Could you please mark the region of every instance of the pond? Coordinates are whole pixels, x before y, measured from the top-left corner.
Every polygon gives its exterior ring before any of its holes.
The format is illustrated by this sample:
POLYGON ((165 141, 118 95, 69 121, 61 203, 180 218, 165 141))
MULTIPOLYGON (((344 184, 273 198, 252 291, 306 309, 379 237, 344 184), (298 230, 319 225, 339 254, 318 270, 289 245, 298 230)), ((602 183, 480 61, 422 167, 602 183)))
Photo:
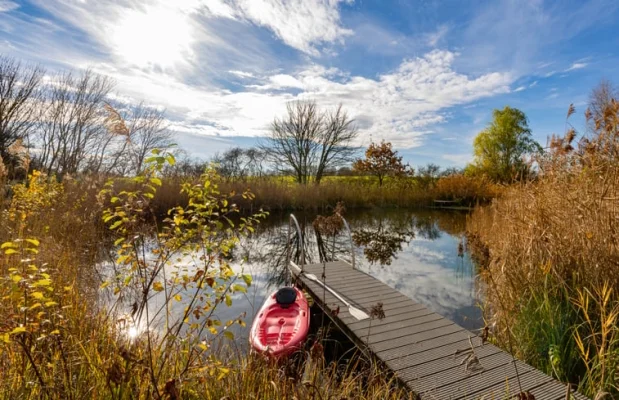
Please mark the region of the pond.
MULTIPOLYGON (((463 212, 438 210, 369 210, 346 212, 345 217, 351 227, 356 267, 469 330, 477 329, 483 326, 481 310, 478 306, 479 282, 476 278, 476 268, 467 250, 464 233, 467 214, 463 212)), ((246 293, 237 292, 232 295, 232 304, 229 308, 222 304, 217 308, 215 317, 224 322, 244 315, 247 326, 234 325, 230 328, 236 337, 236 345, 240 350, 246 347, 251 322, 267 295, 283 285, 287 276, 286 266, 287 240, 290 213, 271 215, 261 223, 251 237, 244 238, 233 250, 231 265, 235 271, 252 274, 253 281, 246 293)), ((306 262, 311 263, 321 262, 321 258, 351 260, 351 247, 348 235, 343 232, 333 239, 318 240, 312 224, 317 214, 296 213, 297 218, 303 231, 306 262), (323 243, 320 251, 318 242, 323 243)), ((149 300, 149 310, 161 309, 165 303, 161 292, 149 300)), ((180 318, 186 305, 181 301, 172 303, 170 312, 180 318)), ((106 295, 108 304, 113 304, 116 299, 109 290, 106 295)), ((120 309, 129 310, 131 302, 121 301, 120 309)), ((140 328, 129 328, 129 335, 140 333, 140 328)), ((300 249, 294 249, 298 255, 300 249)))
MULTIPOLYGON (((370 210, 347 212, 345 216, 352 231, 356 263, 356 267, 394 288, 407 296, 466 328, 472 330, 483 326, 481 310, 478 306, 479 284, 476 278, 476 268, 467 250, 464 233, 467 214, 463 212, 436 210, 398 210, 370 210)), ((253 276, 253 283, 246 294, 236 294, 231 308, 220 310, 219 317, 225 320, 246 312, 248 325, 268 294, 284 283, 287 235, 289 223, 289 214, 270 215, 252 238, 244 239, 236 250, 234 267, 238 270, 242 269, 253 276)), ((320 262, 318 247, 312 223, 316 214, 295 214, 304 232, 306 259, 307 263, 320 262)), ((330 239, 325 246, 329 257, 334 257, 350 260, 350 243, 346 234, 340 234, 333 244, 330 239)), ((247 338, 248 327, 236 334, 247 338)))

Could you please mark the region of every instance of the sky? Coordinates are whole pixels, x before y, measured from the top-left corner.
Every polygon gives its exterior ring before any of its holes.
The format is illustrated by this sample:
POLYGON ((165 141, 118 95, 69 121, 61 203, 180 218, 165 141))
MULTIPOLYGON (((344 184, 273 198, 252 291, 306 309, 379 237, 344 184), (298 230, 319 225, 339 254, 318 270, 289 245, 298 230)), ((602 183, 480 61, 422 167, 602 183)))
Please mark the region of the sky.
POLYGON ((194 157, 206 158, 233 146, 251 147, 267 134, 273 118, 284 115, 287 101, 312 99, 326 109, 341 103, 355 121, 360 133, 355 145, 366 146, 373 141, 389 140, 411 166, 433 162, 445 167, 461 167, 472 160, 472 140, 490 121, 493 108, 517 107, 527 114, 534 137, 544 146, 550 134, 565 132, 565 116, 571 102, 579 112, 572 122, 581 131, 589 92, 604 78, 619 84, 619 1, 613 0, 261 0, 0 0, 0 53, 44 66, 49 74, 66 69, 90 69, 115 79, 115 96, 128 102, 140 102, 165 108, 170 128, 175 132, 176 142, 194 157))

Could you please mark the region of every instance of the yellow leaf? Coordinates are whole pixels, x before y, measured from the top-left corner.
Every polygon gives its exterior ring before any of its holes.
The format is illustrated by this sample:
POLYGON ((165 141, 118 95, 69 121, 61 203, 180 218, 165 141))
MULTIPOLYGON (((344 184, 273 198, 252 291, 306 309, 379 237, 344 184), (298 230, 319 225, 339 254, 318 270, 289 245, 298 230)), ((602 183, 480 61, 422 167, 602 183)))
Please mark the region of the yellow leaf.
POLYGON ((164 288, 161 282, 154 282, 153 285, 153 290, 160 292, 164 290, 164 288))
POLYGON ((11 242, 6 242, 1 245, 0 246, 1 249, 9 248, 15 248, 18 246, 11 242))
POLYGON ((22 277, 18 275, 13 275, 12 278, 13 282, 17 283, 22 280, 22 277))
POLYGON ((16 334, 26 332, 26 328, 22 326, 21 326, 13 329, 10 333, 11 334, 16 334))
POLYGON ((27 242, 37 247, 41 244, 40 243, 37 239, 25 239, 26 241, 27 242))
POLYGON ((60 332, 57 328, 56 330, 54 330, 51 332, 49 333, 52 335, 56 335, 60 334, 60 332))
POLYGON ((174 299, 179 302, 182 300, 182 296, 179 294, 178 294, 174 296, 174 299))
POLYGON ((46 302, 45 305, 46 307, 50 307, 53 306, 58 305, 58 303, 54 301, 48 301, 50 302, 46 302))
POLYGON ((40 300, 44 298, 44 294, 41 292, 33 292, 32 295, 35 299, 40 300))
POLYGON ((5 255, 10 255, 18 253, 15 249, 10 248, 6 250, 5 251, 5 255))
MULTIPOLYGON (((107 282, 103 282, 100 286, 100 289, 103 289, 107 287, 110 283, 109 281, 105 281, 107 282)), ((66 291, 66 288, 65 289, 66 291)))
POLYGON ((51 284, 51 280, 49 279, 42 279, 34 283, 34 286, 40 286, 44 287, 52 285, 51 284))
POLYGON ((0 337, 4 343, 10 344, 8 343, 12 342, 10 341, 10 337, 9 333, 5 333, 5 334, 0 335, 0 337))

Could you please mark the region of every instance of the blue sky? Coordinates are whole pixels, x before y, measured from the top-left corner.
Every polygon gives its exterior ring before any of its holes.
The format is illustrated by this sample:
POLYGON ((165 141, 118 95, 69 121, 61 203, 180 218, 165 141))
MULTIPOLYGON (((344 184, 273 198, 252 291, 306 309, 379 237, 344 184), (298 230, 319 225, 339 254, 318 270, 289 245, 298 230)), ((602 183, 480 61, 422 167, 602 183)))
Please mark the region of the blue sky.
MULTIPOLYGON (((206 157, 235 145, 250 146, 266 133, 273 118, 283 114, 286 102, 298 99, 313 99, 326 108, 342 102, 361 130, 357 145, 367 146, 372 140, 388 139, 413 166, 432 162, 445 166, 462 166, 471 159, 473 137, 489 122, 492 109, 508 105, 522 109, 529 118, 535 138, 543 144, 551 133, 563 133, 568 105, 572 102, 583 115, 589 92, 603 77, 619 84, 619 1, 613 0, 571 1, 479 0, 153 0, 0 0, 0 53, 44 65, 49 73, 66 68, 90 68, 115 79, 118 98, 165 107, 171 128, 177 133, 177 143, 196 157, 206 157)), ((584 124, 580 116, 573 121, 578 129, 584 124)))

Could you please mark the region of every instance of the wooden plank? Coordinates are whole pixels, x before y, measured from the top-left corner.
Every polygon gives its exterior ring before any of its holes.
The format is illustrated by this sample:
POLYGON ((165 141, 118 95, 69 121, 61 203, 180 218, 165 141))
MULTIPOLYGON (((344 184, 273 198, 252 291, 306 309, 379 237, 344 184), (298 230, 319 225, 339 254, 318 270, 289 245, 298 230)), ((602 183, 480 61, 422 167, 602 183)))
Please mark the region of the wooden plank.
POLYGON ((402 328, 376 334, 371 334, 369 338, 369 344, 374 344, 386 341, 391 341, 395 339, 406 338, 414 336, 414 335, 422 332, 431 331, 435 332, 442 330, 440 329, 454 324, 450 321, 445 319, 439 319, 412 326, 402 328))
MULTIPOLYGON (((349 264, 340 261, 326 264, 326 284, 353 304, 367 311, 378 302, 382 303, 386 318, 358 320, 350 315, 343 303, 320 285, 302 276, 298 277, 299 281, 330 316, 337 326, 359 346, 369 351, 410 388, 424 399, 457 399, 504 398, 520 393, 517 375, 523 391, 529 390, 538 400, 559 400, 565 398, 566 389, 565 385, 521 362, 514 360, 512 356, 492 344, 481 345, 480 338, 366 273, 352 268, 349 264), (472 344, 482 370, 472 370, 465 359, 472 344), (338 307, 340 311, 336 316, 333 311, 338 307), (517 374, 513 364, 518 366, 517 374)), ((305 271, 321 278, 323 271, 322 263, 305 266, 305 271)), ((573 397, 579 400, 587 400, 584 396, 574 393, 573 397)))
POLYGON ((442 327, 439 334, 437 331, 430 330, 391 340, 383 341, 369 346, 375 353, 391 349, 402 348, 413 343, 417 343, 428 340, 432 340, 440 334, 447 334, 457 332, 464 332, 464 329, 455 324, 453 324, 442 327))
MULTIPOLYGON (((513 361, 491 369, 486 369, 480 373, 470 375, 464 379, 455 380, 449 383, 443 383, 434 388, 419 394, 424 398, 423 394, 430 393, 438 399, 450 398, 454 400, 464 398, 470 399, 477 398, 484 395, 496 398, 502 398, 507 394, 515 394, 519 393, 517 376, 519 376, 521 384, 524 377, 527 376, 527 385, 543 383, 548 377, 543 374, 540 375, 532 374, 535 370, 531 367, 521 362, 517 362, 517 373, 513 361)), ((513 359, 506 354, 503 355, 511 360, 513 359)), ((410 386, 415 390, 414 384, 410 386)))
POLYGON ((470 344, 472 341, 477 351, 481 340, 473 340, 478 338, 473 338, 470 343, 468 339, 463 339, 461 334, 452 334, 441 337, 442 340, 427 341, 416 345, 411 346, 406 355, 402 357, 388 359, 389 354, 385 353, 383 357, 389 363, 390 367, 396 371, 404 369, 428 362, 443 357, 454 357, 457 351, 471 348, 470 344), (444 338, 454 338, 450 341, 444 338))
POLYGON ((458 357, 450 356, 437 359, 427 363, 403 370, 398 371, 397 375, 414 389, 418 393, 422 393, 462 380, 466 380, 473 375, 488 371, 498 367, 506 365, 512 362, 512 358, 497 349, 488 347, 479 349, 478 353, 480 369, 475 369, 473 365, 469 366, 465 363, 461 364, 464 357, 458 357))
POLYGON ((385 318, 381 320, 376 319, 372 320, 365 320, 346 323, 353 330, 358 328, 365 329, 371 324, 372 328, 384 326, 394 322, 398 322, 416 318, 431 314, 435 314, 432 311, 418 304, 406 304, 401 307, 389 310, 385 314, 385 318))
MULTIPOLYGON (((435 321, 445 321, 445 319, 439 315, 434 313, 432 313, 413 318, 403 320, 403 319, 396 322, 392 322, 387 324, 377 325, 372 324, 372 326, 368 325, 367 327, 360 327, 352 328, 349 324, 349 326, 354 332, 367 333, 369 327, 370 333, 372 336, 400 329, 435 321)), ((374 322, 378 322, 378 320, 374 320, 374 322)))
POLYGON ((549 378, 550 380, 544 383, 531 388, 527 389, 535 398, 537 400, 555 400, 566 399, 567 385, 560 383, 549 378))

